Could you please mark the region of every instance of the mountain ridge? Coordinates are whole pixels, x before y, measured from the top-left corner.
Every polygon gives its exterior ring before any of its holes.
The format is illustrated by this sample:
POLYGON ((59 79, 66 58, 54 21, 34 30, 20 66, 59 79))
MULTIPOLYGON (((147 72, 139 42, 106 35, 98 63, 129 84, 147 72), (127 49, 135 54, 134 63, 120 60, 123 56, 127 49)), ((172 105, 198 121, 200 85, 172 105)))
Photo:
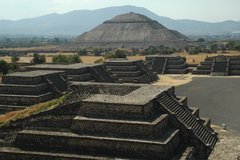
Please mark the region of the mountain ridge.
POLYGON ((112 18, 117 15, 130 12, 134 12, 139 13, 145 15, 150 18, 157 21, 165 26, 170 29, 176 30, 184 34, 189 35, 211 35, 228 34, 240 31, 240 22, 236 21, 228 20, 221 22, 216 22, 214 23, 210 22, 206 22, 195 20, 191 20, 185 19, 177 20, 166 17, 160 16, 149 10, 143 7, 129 6, 114 6, 100 9, 92 10, 76 10, 61 14, 53 13, 33 18, 28 18, 14 21, 10 20, 0 20, 0 34, 25 34, 48 35, 79 35, 92 29, 96 26, 102 23, 107 20, 112 18))

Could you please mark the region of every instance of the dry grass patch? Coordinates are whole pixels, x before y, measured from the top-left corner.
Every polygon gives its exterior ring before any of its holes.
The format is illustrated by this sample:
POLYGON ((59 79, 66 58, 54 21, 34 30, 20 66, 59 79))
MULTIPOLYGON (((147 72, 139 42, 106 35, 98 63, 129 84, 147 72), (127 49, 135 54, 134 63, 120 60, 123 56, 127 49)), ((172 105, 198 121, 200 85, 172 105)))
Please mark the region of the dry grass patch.
POLYGON ((210 53, 212 54, 206 53, 201 53, 194 55, 189 55, 189 53, 185 52, 176 53, 180 56, 185 57, 186 57, 186 60, 188 64, 201 64, 199 63, 204 61, 206 57, 211 57, 220 55, 233 56, 240 56, 240 52, 234 51, 226 51, 226 53, 219 52, 217 53, 210 53))
POLYGON ((17 111, 10 112, 0 116, 0 126, 3 126, 9 124, 11 122, 16 120, 25 118, 31 115, 34 115, 39 113, 42 112, 55 108, 61 104, 66 100, 67 96, 68 95, 65 95, 57 99, 52 100, 47 102, 41 103, 25 109, 17 111))

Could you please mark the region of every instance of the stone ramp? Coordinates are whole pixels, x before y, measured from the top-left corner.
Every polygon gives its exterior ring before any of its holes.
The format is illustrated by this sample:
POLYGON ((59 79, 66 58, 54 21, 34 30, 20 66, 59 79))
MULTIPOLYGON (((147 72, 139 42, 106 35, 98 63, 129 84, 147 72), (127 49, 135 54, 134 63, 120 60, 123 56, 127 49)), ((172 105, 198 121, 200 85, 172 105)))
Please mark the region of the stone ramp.
POLYGON ((166 93, 162 95, 158 100, 159 103, 168 110, 169 113, 174 114, 179 121, 185 126, 189 128, 192 132, 192 133, 196 135, 196 137, 200 139, 208 148, 209 146, 211 150, 213 149, 218 139, 215 133, 211 131, 207 128, 201 123, 197 120, 197 118, 192 115, 189 111, 185 109, 180 105, 178 101, 177 101, 171 96, 166 93))
POLYGON ((126 59, 121 60, 117 59, 119 60, 110 60, 105 62, 107 70, 115 77, 117 78, 118 82, 129 83, 150 83, 157 80, 157 76, 142 63, 144 62, 137 60, 124 60, 126 59))

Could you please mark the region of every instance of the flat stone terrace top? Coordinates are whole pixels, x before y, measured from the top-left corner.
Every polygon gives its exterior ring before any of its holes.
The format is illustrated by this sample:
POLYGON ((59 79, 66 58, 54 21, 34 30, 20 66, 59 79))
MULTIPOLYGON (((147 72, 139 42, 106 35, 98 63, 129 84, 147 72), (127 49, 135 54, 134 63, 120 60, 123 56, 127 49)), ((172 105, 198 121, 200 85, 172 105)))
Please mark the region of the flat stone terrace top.
POLYGON ((7 77, 35 77, 47 75, 54 74, 60 74, 65 72, 63 71, 51 71, 41 70, 37 70, 35 71, 19 72, 8 74, 4 76, 7 77))
POLYGON ((123 96, 106 94, 97 94, 90 97, 82 101, 100 103, 119 104, 139 105, 145 105, 158 96, 162 93, 162 92, 167 91, 173 87, 169 86, 159 86, 145 85, 123 96))
POLYGON ((52 69, 63 69, 61 70, 66 69, 79 69, 87 67, 91 67, 100 65, 102 64, 89 64, 78 63, 74 64, 42 64, 30 66, 26 67, 29 68, 39 68, 39 69, 43 68, 43 69, 47 68, 52 69))
POLYGON ((120 59, 111 59, 104 61, 107 62, 137 62, 142 60, 134 60, 122 59, 118 58, 120 59))
POLYGON ((149 55, 145 57, 180 57, 176 54, 171 54, 167 55, 149 55))

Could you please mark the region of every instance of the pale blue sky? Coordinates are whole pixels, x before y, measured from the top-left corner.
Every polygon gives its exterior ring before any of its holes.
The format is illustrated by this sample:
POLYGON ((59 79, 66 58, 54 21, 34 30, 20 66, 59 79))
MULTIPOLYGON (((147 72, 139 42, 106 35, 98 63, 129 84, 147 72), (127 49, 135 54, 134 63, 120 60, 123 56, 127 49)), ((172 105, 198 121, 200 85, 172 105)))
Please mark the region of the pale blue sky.
POLYGON ((91 10, 105 7, 127 5, 133 5, 146 8, 152 11, 161 16, 166 16, 175 19, 191 19, 207 21, 211 22, 215 22, 227 20, 240 20, 240 0, 0 0, 0 19, 8 19, 15 20, 25 18, 29 18, 43 15, 51 13, 65 13, 73 10, 77 10, 86 9, 91 10))

